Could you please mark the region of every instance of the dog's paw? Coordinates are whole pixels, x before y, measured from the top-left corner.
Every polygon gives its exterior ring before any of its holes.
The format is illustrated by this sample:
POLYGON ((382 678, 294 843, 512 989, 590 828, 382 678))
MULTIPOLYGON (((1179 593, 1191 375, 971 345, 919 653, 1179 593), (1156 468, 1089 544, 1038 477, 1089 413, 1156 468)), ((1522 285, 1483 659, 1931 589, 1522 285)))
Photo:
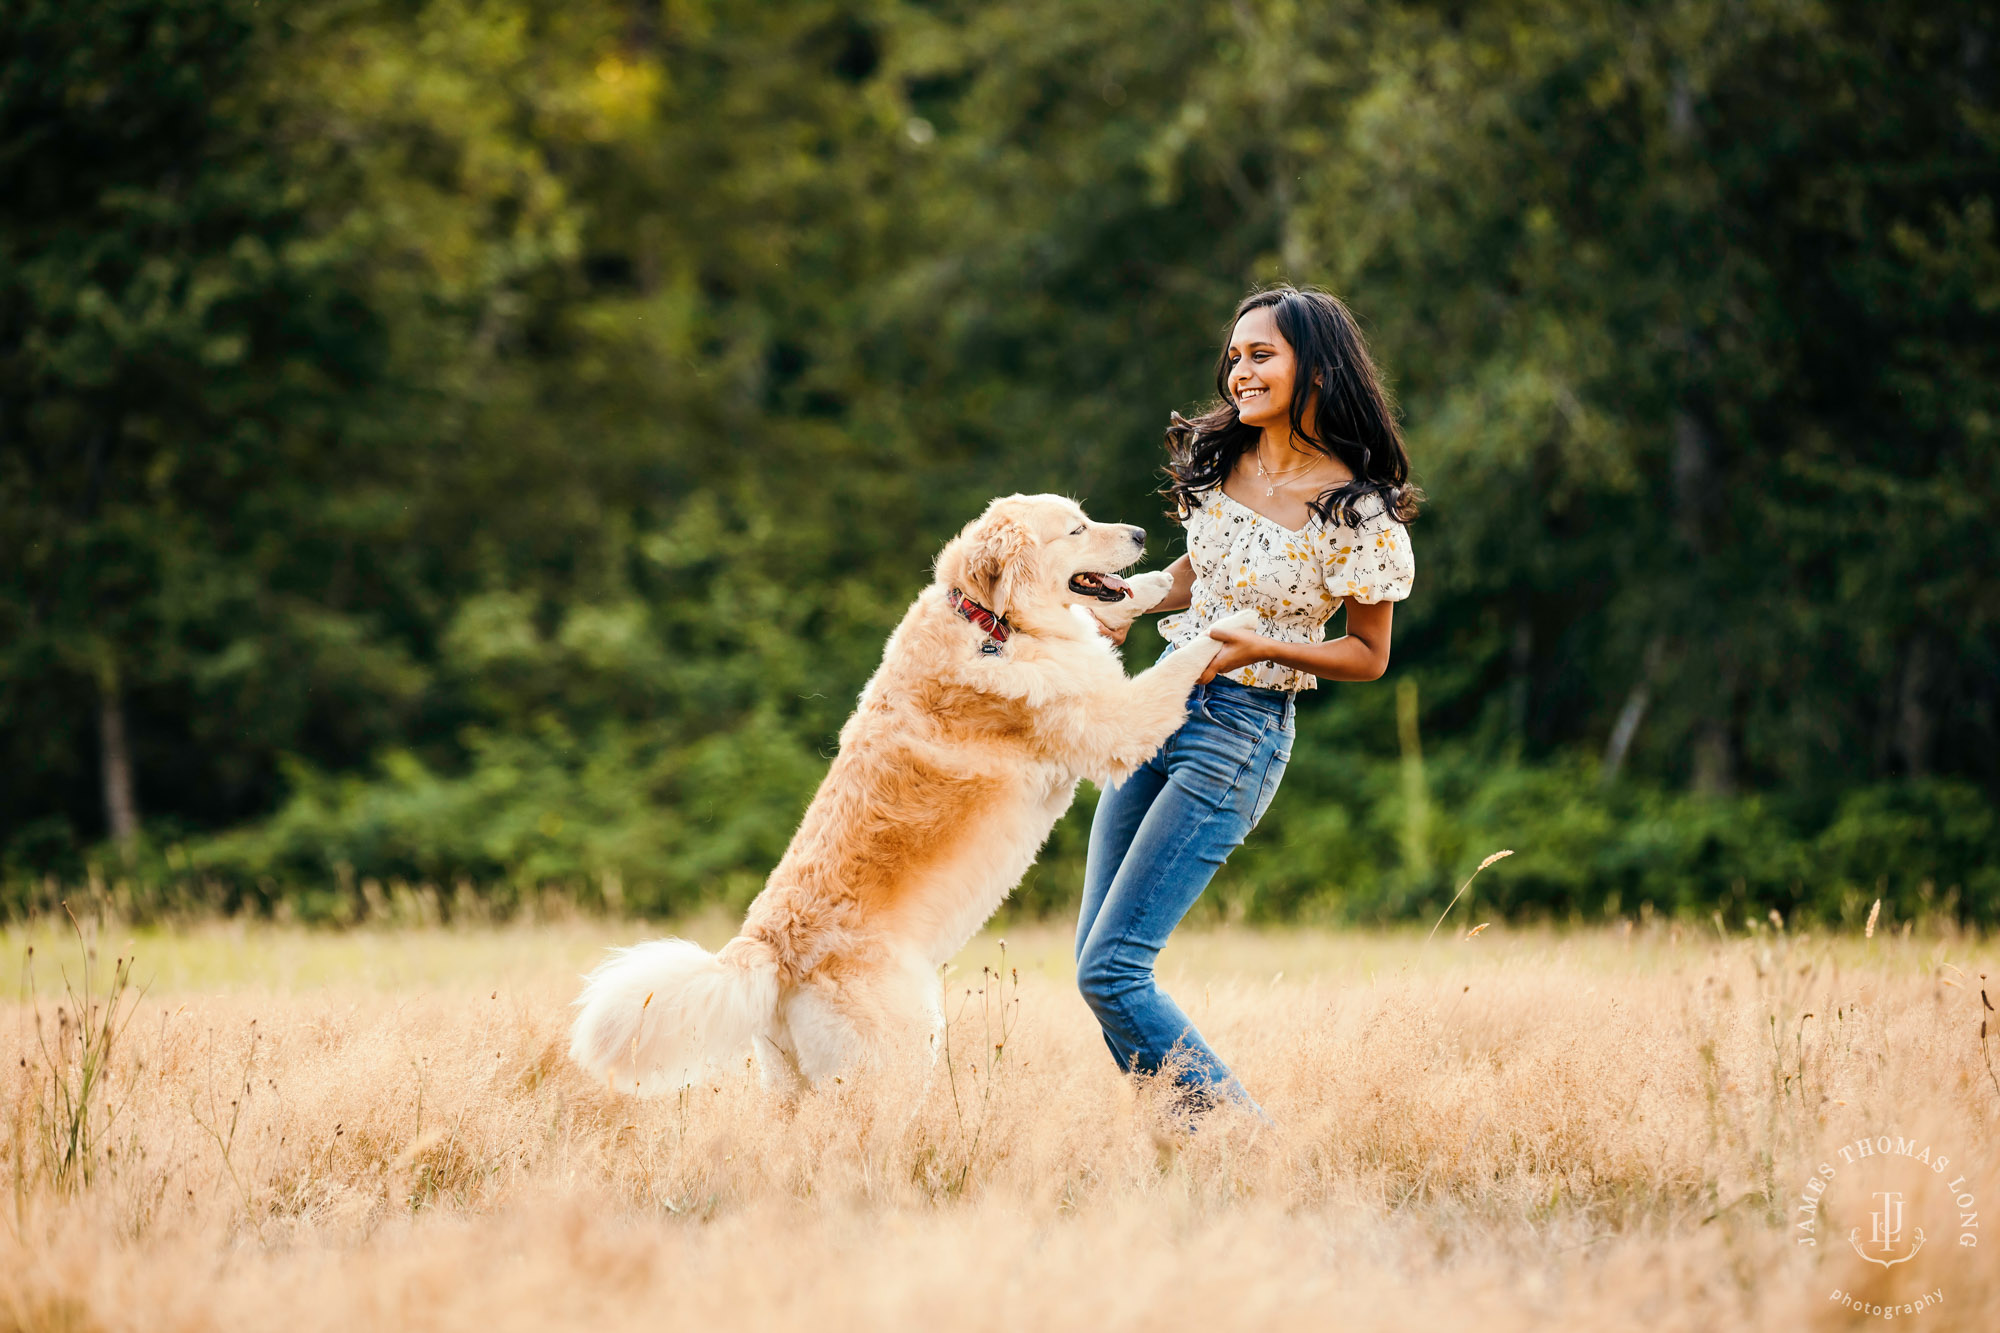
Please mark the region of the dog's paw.
POLYGON ((1255 630, 1260 622, 1260 615, 1253 609, 1245 609, 1234 612, 1211 623, 1208 628, 1211 634, 1217 630, 1255 630))
POLYGON ((1173 578, 1169 571, 1154 571, 1126 580, 1131 591, 1125 598, 1113 603, 1093 603, 1086 608, 1092 616, 1108 630, 1115 634, 1129 627, 1142 614, 1160 602, 1172 588, 1173 578))
POLYGON ((1157 570, 1135 576, 1127 581, 1132 593, 1120 607, 1129 606, 1135 614, 1142 614, 1158 604, 1173 587, 1173 576, 1170 571, 1157 570))

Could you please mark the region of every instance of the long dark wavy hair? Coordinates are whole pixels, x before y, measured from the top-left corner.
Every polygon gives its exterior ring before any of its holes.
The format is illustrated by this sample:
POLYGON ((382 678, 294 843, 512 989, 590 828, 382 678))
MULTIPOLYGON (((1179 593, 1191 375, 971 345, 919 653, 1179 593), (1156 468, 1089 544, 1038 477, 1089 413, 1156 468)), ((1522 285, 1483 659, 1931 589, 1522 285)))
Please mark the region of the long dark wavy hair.
POLYGON ((1341 461, 1352 472, 1352 480, 1322 493, 1308 507, 1324 522, 1358 523, 1357 505, 1369 495, 1381 495, 1389 514, 1404 523, 1414 518, 1424 493, 1410 481, 1410 462, 1394 409, 1353 315, 1338 298, 1320 289, 1277 286, 1246 295, 1231 318, 1216 369, 1217 400, 1191 421, 1174 412, 1166 434, 1169 484, 1161 491, 1173 500, 1176 519, 1186 519, 1201 493, 1219 487, 1245 451, 1257 447, 1262 431, 1241 421, 1228 389, 1229 344, 1236 322, 1253 309, 1271 308, 1276 327, 1294 351, 1298 367, 1290 409, 1290 425, 1296 441, 1341 461))

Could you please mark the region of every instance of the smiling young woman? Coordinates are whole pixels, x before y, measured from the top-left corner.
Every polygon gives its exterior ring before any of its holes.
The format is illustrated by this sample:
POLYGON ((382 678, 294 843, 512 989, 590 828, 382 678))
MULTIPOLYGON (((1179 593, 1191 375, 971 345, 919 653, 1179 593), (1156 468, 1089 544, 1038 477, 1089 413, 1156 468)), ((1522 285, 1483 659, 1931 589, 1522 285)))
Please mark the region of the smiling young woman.
POLYGON ((1220 400, 1191 422, 1175 413, 1167 434, 1171 494, 1189 551, 1170 567, 1175 584, 1153 612, 1177 612, 1159 626, 1173 648, 1194 638, 1234 611, 1254 609, 1257 628, 1213 630, 1225 645, 1189 701, 1189 718, 1146 765, 1100 800, 1092 828, 1077 938, 1078 982, 1119 1065, 1130 1072, 1169 1072, 1194 1110, 1223 1097, 1255 1105, 1153 975, 1158 952, 1215 873, 1267 810, 1292 753, 1296 695, 1319 681, 1375 681, 1388 665, 1394 602, 1409 595, 1415 570, 1406 524, 1420 503, 1394 410, 1350 311, 1325 291, 1280 287, 1251 294, 1238 306, 1215 376, 1220 400), (1345 608, 1345 634, 1328 642, 1326 623, 1345 608))

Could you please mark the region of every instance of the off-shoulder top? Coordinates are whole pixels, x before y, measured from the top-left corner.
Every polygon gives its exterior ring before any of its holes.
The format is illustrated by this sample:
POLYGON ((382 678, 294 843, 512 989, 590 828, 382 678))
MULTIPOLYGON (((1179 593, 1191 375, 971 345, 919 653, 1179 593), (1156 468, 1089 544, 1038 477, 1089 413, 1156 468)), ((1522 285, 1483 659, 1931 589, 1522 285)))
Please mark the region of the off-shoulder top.
MULTIPOLYGON (((1415 566, 1407 528, 1389 515, 1380 495, 1369 495, 1356 506, 1356 523, 1326 522, 1312 515, 1303 528, 1290 529, 1234 500, 1218 487, 1203 493, 1184 523, 1194 577, 1190 608, 1161 620, 1160 632, 1177 647, 1202 634, 1211 623, 1239 609, 1256 609, 1263 635, 1288 642, 1315 643, 1324 640, 1326 623, 1347 597, 1366 604, 1406 599, 1412 588, 1415 566)), ((1225 677, 1242 684, 1294 692, 1318 687, 1313 675, 1267 661, 1232 671, 1225 677)))

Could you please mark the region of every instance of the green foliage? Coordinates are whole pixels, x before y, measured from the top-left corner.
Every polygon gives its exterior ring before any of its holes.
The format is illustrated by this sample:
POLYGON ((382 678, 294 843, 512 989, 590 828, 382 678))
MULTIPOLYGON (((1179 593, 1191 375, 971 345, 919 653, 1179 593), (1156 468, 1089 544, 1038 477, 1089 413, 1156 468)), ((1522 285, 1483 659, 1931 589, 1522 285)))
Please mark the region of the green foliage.
POLYGON ((1434 917, 1484 856, 1500 849, 1516 853, 1484 871, 1452 919, 1599 917, 1644 911, 1701 919, 1718 910, 1731 925, 1775 911, 1856 925, 1879 897, 1893 920, 1984 913, 2000 889, 1995 822, 1990 798, 1970 784, 1940 781, 1875 783, 1846 793, 1830 822, 1786 814, 1765 797, 1718 798, 1635 784, 1606 788, 1590 763, 1493 767, 1462 751, 1442 763, 1431 829, 1436 878, 1410 877, 1395 850, 1401 803, 1392 771, 1379 764, 1337 784, 1290 783, 1260 831, 1218 878, 1212 910, 1254 921, 1305 919, 1374 923, 1412 915, 1434 917))
POLYGON ((716 891, 742 907, 761 885, 749 868, 774 864, 819 776, 820 765, 772 715, 759 712, 722 735, 675 748, 625 732, 583 743, 553 723, 533 735, 472 735, 469 762, 456 774, 438 773, 409 752, 390 752, 373 773, 332 776, 301 769, 292 774, 290 799, 274 816, 245 830, 202 842, 188 868, 192 878, 244 886, 249 903, 268 907, 302 885, 342 885, 351 892, 357 868, 367 876, 429 885, 478 884, 507 901, 531 895, 543 884, 570 887, 605 906, 662 915, 690 910, 716 891), (754 793, 752 800, 732 800, 730 793, 754 793))
MULTIPOLYGON (((1487 850, 1518 852, 1479 879, 1474 904, 1520 913, 1798 909, 1844 918, 1873 900, 1992 921, 2000 910, 2000 543, 2000 257, 1995 15, 1974 3, 1334 3, 549 3, 545 0, 20 0, 0 20, 0 551, 0 882, 15 905, 99 870, 160 895, 342 916, 372 880, 516 899, 546 884, 656 912, 751 892, 787 838, 861 683, 939 543, 995 492, 1054 489, 1153 527, 1163 417, 1206 396, 1219 321, 1248 284, 1284 276, 1341 290, 1395 376, 1430 509, 1416 530, 1422 577, 1399 617, 1395 673, 1422 685, 1427 820, 1412 823, 1389 686, 1330 686, 1305 704, 1294 769, 1265 827, 1231 863, 1214 911, 1372 919, 1433 911, 1487 850), (105 843, 115 736, 126 736, 141 831, 118 849, 105 843)), ((1087 794, 1016 901, 1027 911, 1066 905, 1080 868, 1087 794)))

